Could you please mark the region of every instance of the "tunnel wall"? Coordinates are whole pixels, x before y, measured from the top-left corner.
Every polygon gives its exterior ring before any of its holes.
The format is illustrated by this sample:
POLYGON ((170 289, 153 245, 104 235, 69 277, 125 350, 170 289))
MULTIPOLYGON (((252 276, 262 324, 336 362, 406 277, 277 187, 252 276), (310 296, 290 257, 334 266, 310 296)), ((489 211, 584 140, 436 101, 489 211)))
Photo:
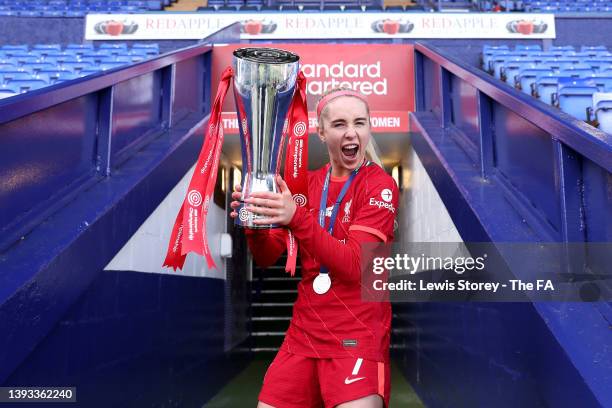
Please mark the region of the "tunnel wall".
MULTIPOLYGON (((499 85, 485 74, 441 50, 418 44, 416 48, 417 111, 411 115, 413 146, 463 240, 467 242, 610 242, 610 196, 600 192, 610 190, 610 137, 565 115, 541 106, 519 92, 499 85)), ((609 405, 610 394, 605 386, 610 357, 606 345, 609 341, 610 304, 605 302, 586 303, 536 302, 511 303, 441 302, 394 304, 395 322, 407 334, 394 336, 396 356, 425 404, 433 406, 567 407, 574 406, 596 407, 609 405)), ((603 258, 586 252, 583 259, 595 271, 604 271, 603 258)))
MULTIPOLYGON (((5 386, 76 386, 77 406, 96 407, 173 406, 199 407, 250 360, 238 346, 243 339, 237 336, 228 351, 228 312, 228 280, 245 274, 245 252, 236 254, 242 262, 229 262, 224 274, 143 273, 126 264, 109 271, 104 268, 134 235, 147 236, 139 229, 185 175, 197 157, 208 122, 211 97, 209 45, 202 44, 174 53, 165 54, 144 62, 0 101, 0 154, 5 172, 10 170, 10 177, 2 177, 0 206, 3 216, 11 212, 10 219, 0 218, 0 334, 0 385, 5 386), (140 98, 133 98, 133 88, 138 89, 140 98), (50 162, 56 167, 43 167, 50 162)), ((209 37, 210 42, 236 40, 236 25, 209 37)), ((158 222, 160 246, 162 237, 171 226, 158 222)), ((159 259, 165 248, 156 247, 149 257, 159 259)), ((217 232, 232 230, 219 221, 217 232)))

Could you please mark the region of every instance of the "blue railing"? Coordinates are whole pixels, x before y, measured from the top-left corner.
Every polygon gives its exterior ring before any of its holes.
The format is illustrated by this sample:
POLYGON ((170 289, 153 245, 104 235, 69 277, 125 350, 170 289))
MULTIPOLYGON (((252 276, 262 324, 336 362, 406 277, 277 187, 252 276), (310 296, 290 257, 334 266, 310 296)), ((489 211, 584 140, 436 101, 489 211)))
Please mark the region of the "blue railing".
POLYGON ((201 44, 161 55, 151 60, 111 70, 0 100, 0 226, 0 250, 4 250, 59 207, 72 199, 76 194, 102 178, 109 176, 117 166, 145 143, 171 129, 188 115, 195 114, 200 120, 209 110, 210 90, 202 71, 210 75, 210 45, 201 44))
POLYGON ((0 354, 0 384, 16 368, 90 284, 194 163, 202 141, 202 130, 207 122, 211 97, 211 43, 237 41, 240 32, 237 23, 208 37, 200 44, 161 55, 155 59, 26 93, 0 101, 0 231, 2 235, 0 253, 0 315, 0 332, 13 334, 5 342, 6 353, 0 354))
MULTIPOLYGON (((415 47, 416 111, 411 114, 412 144, 464 241, 469 247, 472 242, 551 242, 610 243, 612 237, 612 137, 555 109, 542 104, 475 68, 445 55, 432 46, 417 42, 415 47)), ((523 406, 538 401, 547 406, 572 406, 596 407, 612 405, 612 396, 604 379, 610 369, 610 355, 607 351, 610 338, 609 325, 612 309, 607 302, 535 302, 489 303, 473 302, 443 303, 429 302, 396 306, 393 311, 400 316, 393 324, 410 326, 410 334, 402 339, 403 349, 398 350, 406 374, 424 402, 432 406, 523 406), (440 389, 456 391, 441 394, 440 389)), ((571 245, 585 250, 574 253, 557 273, 580 282, 590 281, 607 288, 611 253, 604 245, 571 245)), ((498 245, 512 275, 520 279, 532 279, 533 259, 513 259, 498 245)))
POLYGON ((428 140, 429 145, 441 149, 452 149, 447 153, 455 155, 446 160, 471 166, 470 171, 461 172, 462 195, 470 202, 473 212, 480 213, 477 222, 465 228, 476 235, 465 240, 506 241, 510 240, 575 241, 608 241, 612 239, 610 224, 602 228, 602 223, 609 223, 612 208, 609 195, 602 193, 611 186, 612 158, 612 137, 563 113, 533 101, 530 97, 499 83, 478 70, 443 55, 433 47, 416 44, 416 112, 413 117, 418 128, 430 130, 433 125, 437 132, 422 132, 434 135, 442 131, 440 142, 428 140), (490 214, 487 210, 498 205, 509 208, 509 213, 490 214))

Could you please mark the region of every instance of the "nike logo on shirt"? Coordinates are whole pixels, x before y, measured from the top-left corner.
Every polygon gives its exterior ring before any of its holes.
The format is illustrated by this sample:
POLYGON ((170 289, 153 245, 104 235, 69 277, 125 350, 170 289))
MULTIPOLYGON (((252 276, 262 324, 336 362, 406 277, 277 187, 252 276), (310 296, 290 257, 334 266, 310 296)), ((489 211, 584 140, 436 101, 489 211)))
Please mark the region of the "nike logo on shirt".
POLYGON ((367 378, 365 377, 361 377, 350 379, 348 378, 350 377, 346 377, 344 382, 345 382, 346 385, 348 385, 360 380, 367 378))

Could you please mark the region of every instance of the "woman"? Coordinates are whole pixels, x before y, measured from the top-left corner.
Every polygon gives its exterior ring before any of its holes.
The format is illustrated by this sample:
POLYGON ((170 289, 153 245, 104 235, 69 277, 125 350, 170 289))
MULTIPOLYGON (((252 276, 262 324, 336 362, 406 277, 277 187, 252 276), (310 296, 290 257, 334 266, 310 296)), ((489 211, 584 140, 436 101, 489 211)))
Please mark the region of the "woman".
MULTIPOLYGON (((323 96, 317 106, 319 139, 327 146, 330 163, 322 168, 308 173, 310 209, 296 206, 282 177, 277 177, 280 193, 258 193, 245 200, 250 211, 267 217, 257 222, 285 225, 291 230, 298 241, 302 266, 302 278, 298 286, 298 297, 294 305, 291 323, 279 352, 267 371, 257 408, 307 408, 311 407, 374 408, 388 406, 390 390, 389 345, 391 310, 389 302, 364 302, 361 298, 361 244, 371 242, 392 242, 398 195, 397 185, 380 167, 366 159, 366 149, 371 147, 369 108, 365 96, 347 89, 335 89, 323 96)), ((285 229, 246 230, 248 242, 257 264, 264 267, 274 264, 285 248, 285 229)), ((233 196, 231 216, 235 218, 241 195, 238 185, 233 196)))

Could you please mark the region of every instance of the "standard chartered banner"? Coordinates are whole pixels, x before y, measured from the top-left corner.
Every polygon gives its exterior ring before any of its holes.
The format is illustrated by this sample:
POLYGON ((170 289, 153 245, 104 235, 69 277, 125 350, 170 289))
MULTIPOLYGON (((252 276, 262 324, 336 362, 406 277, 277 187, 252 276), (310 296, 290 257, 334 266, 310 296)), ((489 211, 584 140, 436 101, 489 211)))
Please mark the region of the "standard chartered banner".
POLYGON ((145 14, 87 14, 85 40, 146 40, 201 39, 224 27, 237 21, 241 23, 242 39, 312 39, 327 38, 332 39, 355 38, 373 39, 404 38, 497 39, 555 39, 555 23, 554 14, 464 13, 356 13, 349 12, 329 13, 185 13, 166 12, 145 14))
MULTIPOLYGON (((314 112, 318 99, 327 90, 342 86, 357 90, 368 98, 370 108, 372 131, 377 132, 406 132, 409 128, 408 112, 414 111, 414 82, 412 44, 298 44, 277 42, 275 47, 291 51, 300 56, 301 69, 307 79, 306 93, 310 111, 309 120, 309 133, 316 133, 317 120, 314 112)), ((212 84, 218 83, 222 71, 232 63, 232 53, 240 44, 214 46, 212 64, 212 84)), ((227 134, 238 134, 238 123, 233 95, 228 95, 223 108, 222 123, 227 134)))

